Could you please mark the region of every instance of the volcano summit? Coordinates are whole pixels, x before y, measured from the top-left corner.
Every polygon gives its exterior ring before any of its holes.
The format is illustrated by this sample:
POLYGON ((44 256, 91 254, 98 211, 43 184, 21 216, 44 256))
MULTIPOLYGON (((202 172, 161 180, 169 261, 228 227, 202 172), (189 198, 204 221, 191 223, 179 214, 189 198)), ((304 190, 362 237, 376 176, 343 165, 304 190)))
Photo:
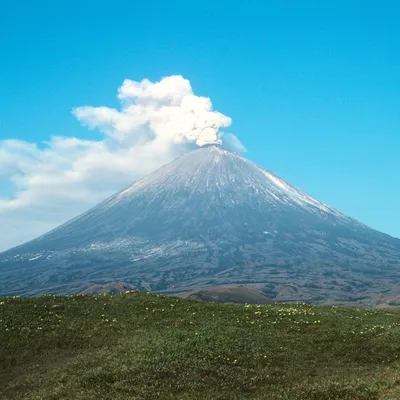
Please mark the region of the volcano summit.
POLYGON ((168 292, 181 292, 203 286, 230 284, 254 285, 275 300, 307 301, 319 303, 376 305, 394 297, 399 290, 400 274, 400 240, 376 231, 330 207, 241 156, 214 145, 209 145, 190 152, 152 173, 83 214, 35 240, 0 254, 0 295, 20 295, 79 292, 91 285, 122 281, 140 289, 168 292))

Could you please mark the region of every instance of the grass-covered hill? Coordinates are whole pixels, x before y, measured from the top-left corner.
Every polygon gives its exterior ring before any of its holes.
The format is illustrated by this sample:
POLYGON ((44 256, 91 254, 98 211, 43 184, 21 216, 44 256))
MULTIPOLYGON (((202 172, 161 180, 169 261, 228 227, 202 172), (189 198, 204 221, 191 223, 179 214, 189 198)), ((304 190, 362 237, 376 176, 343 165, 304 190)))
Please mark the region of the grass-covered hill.
POLYGON ((243 285, 225 285, 219 286, 202 288, 180 294, 180 297, 194 300, 219 302, 224 303, 234 303, 263 304, 270 303, 272 300, 264 295, 258 290, 256 288, 243 285))
POLYGON ((309 400, 318 399, 339 400, 400 399, 400 312, 394 311, 318 307, 301 304, 235 305, 204 303, 152 294, 130 292, 117 295, 48 296, 39 298, 0 298, 0 398, 22 400, 97 399, 197 399, 277 399, 309 400))

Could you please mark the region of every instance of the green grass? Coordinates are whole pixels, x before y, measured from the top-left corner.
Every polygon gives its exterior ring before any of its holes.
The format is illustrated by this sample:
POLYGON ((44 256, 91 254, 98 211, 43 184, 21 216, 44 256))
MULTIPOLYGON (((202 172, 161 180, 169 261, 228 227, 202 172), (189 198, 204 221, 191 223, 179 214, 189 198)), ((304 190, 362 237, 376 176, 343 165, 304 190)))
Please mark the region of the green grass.
POLYGON ((400 398, 400 312, 394 311, 319 307, 301 304, 272 304, 256 306, 203 303, 145 293, 128 293, 119 295, 73 296, 69 297, 51 296, 36 298, 0 298, 0 398, 21 400, 92 399, 178 399, 215 400, 220 399, 323 400, 387 400, 400 398))

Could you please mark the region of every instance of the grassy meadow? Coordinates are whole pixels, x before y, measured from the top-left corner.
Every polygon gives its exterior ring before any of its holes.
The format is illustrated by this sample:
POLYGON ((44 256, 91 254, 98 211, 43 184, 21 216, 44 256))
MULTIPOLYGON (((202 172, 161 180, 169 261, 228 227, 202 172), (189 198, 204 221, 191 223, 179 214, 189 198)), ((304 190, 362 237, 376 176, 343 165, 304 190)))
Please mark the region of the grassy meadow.
POLYGON ((381 310, 322 307, 300 304, 241 305, 205 303, 141 292, 130 292, 117 295, 48 296, 35 298, 0 298, 0 399, 35 400, 77 399, 82 400, 158 399, 205 400, 231 399, 294 400, 379 400, 400 399, 400 312, 396 310, 381 310))

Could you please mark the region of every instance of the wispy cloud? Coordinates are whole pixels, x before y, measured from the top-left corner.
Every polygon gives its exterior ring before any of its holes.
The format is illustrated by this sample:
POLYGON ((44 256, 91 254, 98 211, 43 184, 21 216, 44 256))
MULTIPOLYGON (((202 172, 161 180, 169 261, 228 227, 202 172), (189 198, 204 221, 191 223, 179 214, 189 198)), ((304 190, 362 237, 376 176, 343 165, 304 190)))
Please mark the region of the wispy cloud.
POLYGON ((117 92, 122 106, 119 110, 111 108, 86 106, 77 108, 72 111, 76 118, 91 129, 97 129, 103 134, 100 140, 85 140, 75 137, 53 137, 44 143, 30 143, 25 141, 10 139, 0 141, 0 178, 5 180, 15 188, 13 193, 5 195, 0 192, 0 229, 8 234, 0 236, 0 251, 40 235, 81 212, 191 148, 209 143, 223 143, 237 151, 245 150, 237 137, 231 134, 222 134, 220 130, 230 126, 231 118, 214 110, 210 98, 195 96, 189 81, 180 76, 168 76, 158 82, 125 80, 117 92))

